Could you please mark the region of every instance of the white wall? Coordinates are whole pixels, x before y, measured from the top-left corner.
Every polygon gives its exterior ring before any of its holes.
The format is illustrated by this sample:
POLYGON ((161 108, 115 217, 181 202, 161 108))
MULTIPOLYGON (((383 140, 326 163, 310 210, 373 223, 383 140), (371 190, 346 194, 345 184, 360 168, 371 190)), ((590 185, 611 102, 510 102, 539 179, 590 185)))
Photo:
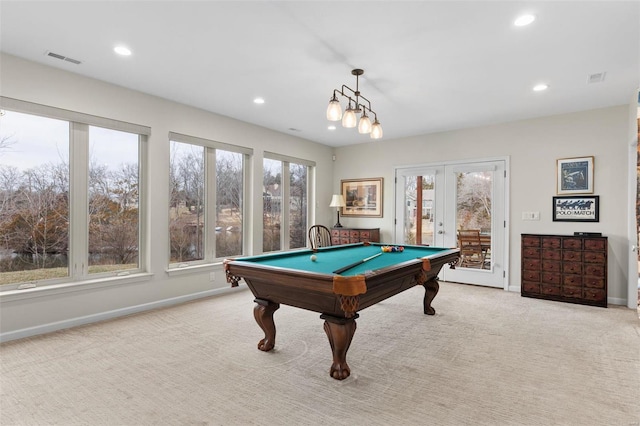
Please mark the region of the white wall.
POLYGON ((336 148, 334 189, 341 179, 384 177, 384 218, 345 218, 340 220, 344 226, 381 227, 382 241, 391 241, 393 234, 394 202, 394 167, 457 160, 510 156, 510 215, 508 222, 510 233, 510 246, 508 271, 509 287, 520 289, 520 233, 571 234, 575 231, 600 232, 609 238, 608 265, 608 303, 626 304, 628 293, 628 257, 629 243, 627 223, 628 175, 627 169, 628 155, 629 104, 602 109, 535 119, 477 128, 459 130, 394 140, 384 140, 360 145, 336 148), (552 198, 556 193, 556 158, 594 156, 594 195, 600 195, 600 223, 552 222, 552 198), (521 221, 523 211, 540 211, 540 221, 521 221))
MULTIPOLYGON (((334 211, 327 206, 332 194, 331 178, 333 171, 332 148, 316 143, 145 94, 2 54, 0 58, 0 95, 21 100, 147 126, 151 128, 152 133, 148 141, 150 254, 150 271, 153 277, 126 284, 113 282, 44 290, 40 289, 17 291, 0 296, 0 336, 5 340, 120 315, 168 303, 209 295, 229 288, 220 265, 202 271, 169 276, 166 271, 168 260, 168 204, 169 131, 181 133, 221 142, 254 148, 252 166, 253 182, 261 189, 263 152, 268 151, 317 162, 317 221, 327 223, 334 219, 334 211), (210 282, 210 274, 215 271, 215 281, 210 282)), ((256 235, 262 235, 262 216, 258 213, 249 218, 256 235)), ((260 189, 252 195, 253 206, 262 206, 262 195, 260 189)), ((262 242, 254 238, 253 246, 258 252, 262 242)))

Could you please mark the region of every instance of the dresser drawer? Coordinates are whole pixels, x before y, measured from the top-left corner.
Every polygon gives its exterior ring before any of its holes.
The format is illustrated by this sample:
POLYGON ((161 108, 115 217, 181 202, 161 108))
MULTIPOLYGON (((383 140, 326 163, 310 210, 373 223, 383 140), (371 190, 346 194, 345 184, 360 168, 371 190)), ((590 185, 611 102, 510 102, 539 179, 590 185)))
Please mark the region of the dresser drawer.
POLYGON ((583 281, 585 288, 593 288, 604 289, 605 287, 605 279, 601 277, 588 276, 584 276, 586 277, 583 277, 583 281))
POLYGON ((522 291, 529 293, 539 294, 540 292, 540 284, 536 282, 523 281, 522 284, 522 291))
POLYGON ((561 274, 557 273, 553 273, 543 272, 541 278, 541 282, 544 284, 560 285, 562 281, 562 279, 561 274))
POLYGON ((601 238, 597 239, 588 239, 588 238, 584 240, 584 246, 585 250, 595 250, 606 251, 606 239, 601 238))
POLYGON ((602 305, 606 306, 606 293, 604 290, 598 289, 585 288, 584 291, 584 298, 587 300, 596 302, 600 302, 602 305))
POLYGON ((582 274, 582 263, 578 262, 563 262, 562 267, 562 272, 566 274, 582 274))
POLYGON ((582 287, 563 286, 562 289, 562 295, 563 297, 574 298, 582 298, 583 294, 582 287))
POLYGON ((529 270, 525 270, 522 274, 522 279, 528 281, 539 282, 541 278, 541 274, 540 271, 529 270))
POLYGON ((563 275, 562 282, 564 287, 565 286, 571 286, 582 287, 583 283, 583 280, 581 275, 563 275))
POLYGON ((362 240, 369 240, 370 238, 370 232, 368 231, 360 231, 359 234, 359 238, 362 240))
POLYGON ((579 238, 564 238, 563 241, 562 245, 564 249, 574 249, 581 250, 582 248, 582 240, 579 238))
POLYGON ((562 256, 562 252, 558 250, 554 250, 544 249, 542 251, 542 258, 544 259, 557 260, 561 260, 562 256))
POLYGON ((542 263, 542 270, 546 272, 560 272, 561 270, 561 262, 557 261, 545 260, 542 263))
POLYGON ((574 261, 578 262, 582 260, 582 251, 564 250, 562 256, 563 261, 574 261))
POLYGON ((554 248, 558 249, 561 248, 561 238, 557 237, 543 237, 542 240, 542 247, 545 248, 554 248))
POLYGON ((548 285, 542 284, 540 287, 540 293, 545 295, 554 296, 559 296, 562 294, 561 291, 561 287, 559 286, 548 285))
POLYGON ((528 247, 524 247, 522 251, 522 254, 524 258, 540 258, 540 252, 541 254, 540 248, 528 247))
POLYGON ((523 262, 523 269, 526 270, 533 270, 537 271, 541 270, 541 261, 537 259, 524 259, 523 262))
POLYGON ((584 262, 595 263, 600 263, 604 264, 606 261, 606 256, 604 252, 594 251, 585 251, 584 253, 583 251, 583 256, 584 262))
POLYGON ((592 264, 585 264, 585 275, 591 276, 604 277, 605 277, 605 265, 603 264, 594 263, 592 264))
POLYGON ((523 236, 522 239, 522 246, 525 247, 540 247, 541 245, 541 239, 540 237, 532 236, 523 236))

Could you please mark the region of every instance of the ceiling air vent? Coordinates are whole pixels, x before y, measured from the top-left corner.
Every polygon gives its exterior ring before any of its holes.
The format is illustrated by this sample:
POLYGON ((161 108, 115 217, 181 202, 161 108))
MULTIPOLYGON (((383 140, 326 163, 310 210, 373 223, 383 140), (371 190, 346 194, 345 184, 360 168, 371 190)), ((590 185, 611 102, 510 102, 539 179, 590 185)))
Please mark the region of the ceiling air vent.
POLYGON ((589 84, 594 83, 603 82, 605 78, 606 74, 606 72, 599 72, 601 73, 596 73, 589 75, 588 80, 588 82, 589 84))
POLYGON ((45 53, 49 56, 58 59, 76 64, 81 64, 81 61, 68 57, 55 53, 49 51, 45 53))

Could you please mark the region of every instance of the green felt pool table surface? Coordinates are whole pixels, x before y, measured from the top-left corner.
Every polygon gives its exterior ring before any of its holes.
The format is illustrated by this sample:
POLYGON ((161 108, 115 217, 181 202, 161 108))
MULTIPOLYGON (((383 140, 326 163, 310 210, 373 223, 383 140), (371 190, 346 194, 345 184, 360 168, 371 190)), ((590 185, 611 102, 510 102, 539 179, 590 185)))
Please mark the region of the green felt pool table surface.
POLYGON ((404 250, 400 252, 381 252, 384 244, 371 243, 370 245, 356 244, 319 248, 315 253, 311 250, 307 250, 263 255, 239 259, 243 261, 266 266, 292 269, 323 274, 331 274, 340 268, 377 254, 382 253, 381 255, 339 274, 345 276, 363 274, 402 263, 408 261, 436 255, 448 250, 444 248, 420 246, 402 246, 404 250), (311 261, 311 254, 317 256, 315 261, 311 261))

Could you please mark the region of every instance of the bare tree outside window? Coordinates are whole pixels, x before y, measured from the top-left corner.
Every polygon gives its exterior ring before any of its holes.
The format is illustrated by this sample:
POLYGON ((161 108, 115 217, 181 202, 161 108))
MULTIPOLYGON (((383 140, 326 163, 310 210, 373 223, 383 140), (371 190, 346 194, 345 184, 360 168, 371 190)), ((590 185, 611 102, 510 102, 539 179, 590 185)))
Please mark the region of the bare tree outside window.
POLYGON ((0 191, 0 284, 29 281, 68 276, 69 218, 69 122, 7 111, 0 119, 0 191))
POLYGON ((89 154, 90 158, 89 175, 89 274, 117 270, 138 269, 139 227, 139 182, 138 159, 138 135, 103 128, 89 127, 89 154))
POLYGON ((204 253, 205 165, 205 148, 201 146, 171 141, 170 174, 170 204, 169 208, 171 257, 170 262, 184 262, 204 259, 204 253))
POLYGON ((263 162, 263 251, 268 252, 280 250, 281 246, 280 238, 281 234, 282 196, 282 171, 283 166, 281 161, 265 158, 263 162))

